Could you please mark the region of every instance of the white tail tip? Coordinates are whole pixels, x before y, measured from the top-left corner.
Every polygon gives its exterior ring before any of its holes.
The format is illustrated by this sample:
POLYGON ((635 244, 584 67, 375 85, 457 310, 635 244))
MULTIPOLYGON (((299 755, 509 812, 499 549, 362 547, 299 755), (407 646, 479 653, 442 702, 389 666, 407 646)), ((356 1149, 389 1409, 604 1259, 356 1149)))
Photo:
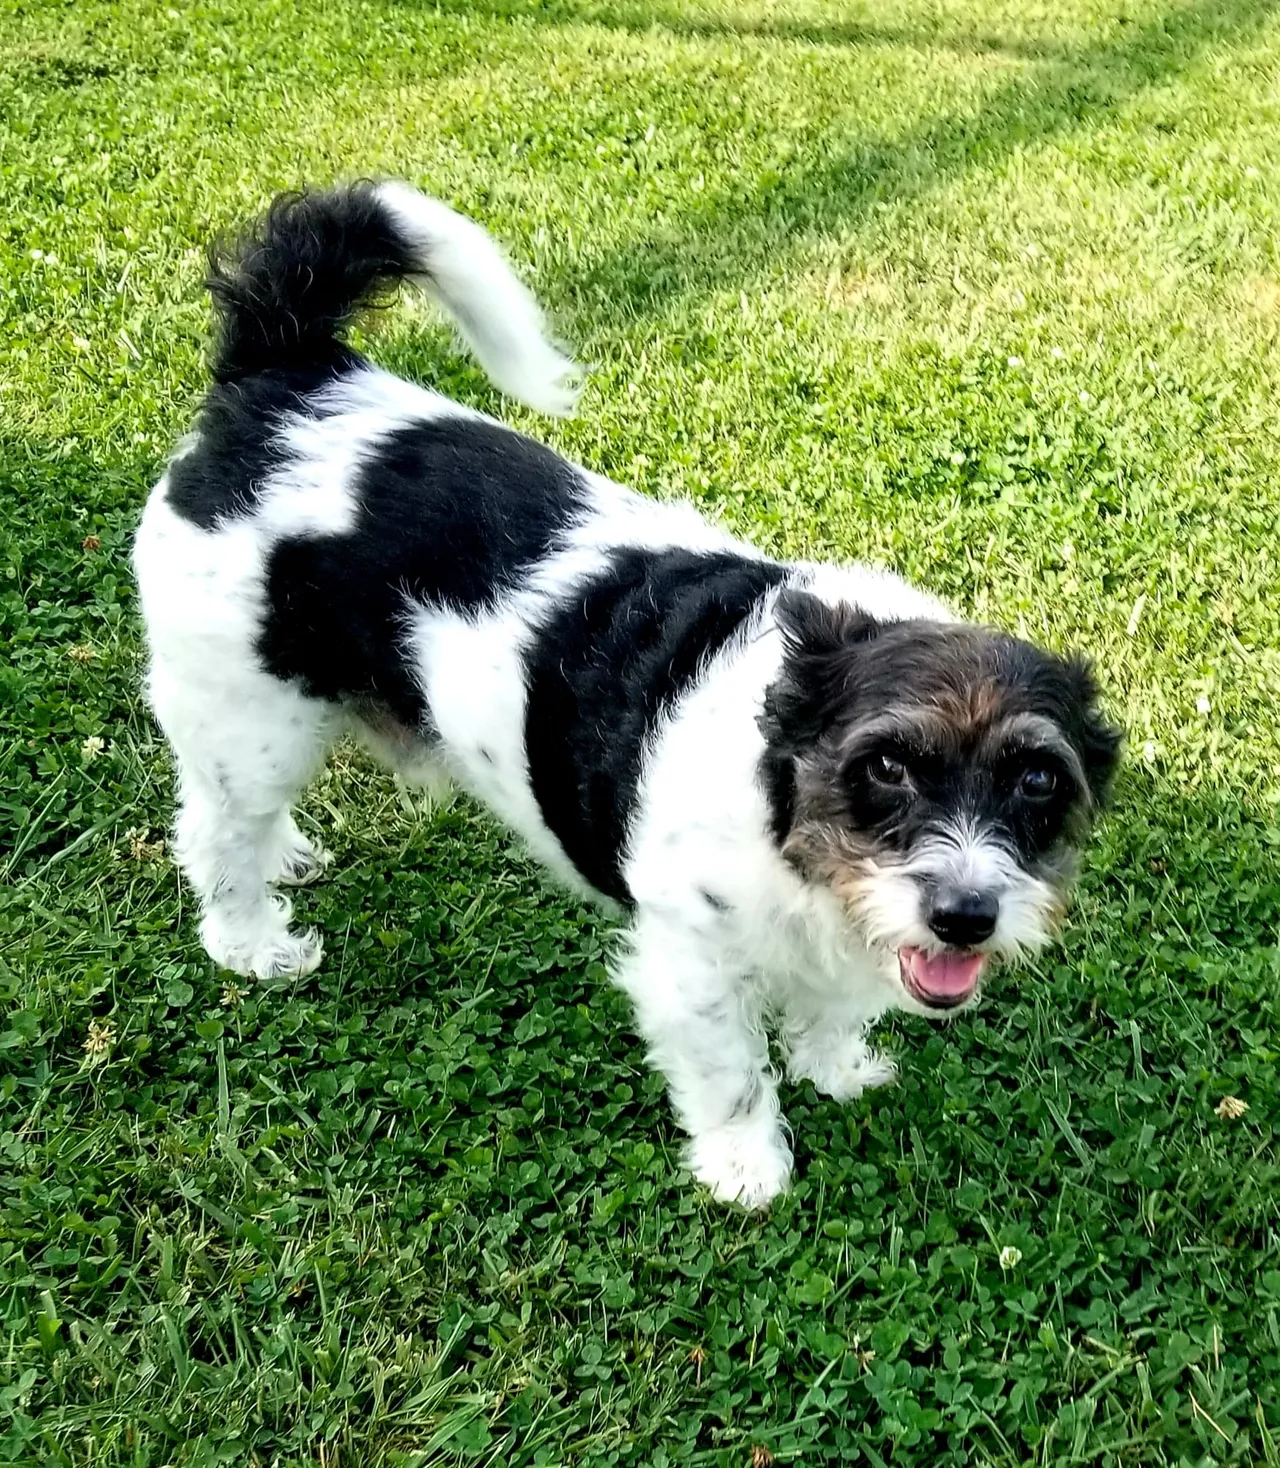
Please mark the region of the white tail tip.
POLYGON ((539 303, 514 273, 491 236, 474 221, 399 181, 379 184, 378 195, 418 263, 415 279, 448 313, 490 378, 502 391, 540 412, 565 417, 573 412, 582 387, 582 370, 551 343, 539 303))

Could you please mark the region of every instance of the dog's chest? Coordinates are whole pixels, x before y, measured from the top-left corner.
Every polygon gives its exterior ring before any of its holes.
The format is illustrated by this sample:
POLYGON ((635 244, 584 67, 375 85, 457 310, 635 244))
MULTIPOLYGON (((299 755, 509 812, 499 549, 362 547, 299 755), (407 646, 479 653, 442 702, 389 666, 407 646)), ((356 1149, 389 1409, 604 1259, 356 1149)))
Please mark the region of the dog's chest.
POLYGON ((882 960, 860 940, 837 901, 824 893, 805 890, 779 902, 758 904, 742 910, 734 937, 740 960, 767 995, 776 1000, 798 991, 826 995, 872 1019, 888 1008, 893 999, 886 987, 882 960))

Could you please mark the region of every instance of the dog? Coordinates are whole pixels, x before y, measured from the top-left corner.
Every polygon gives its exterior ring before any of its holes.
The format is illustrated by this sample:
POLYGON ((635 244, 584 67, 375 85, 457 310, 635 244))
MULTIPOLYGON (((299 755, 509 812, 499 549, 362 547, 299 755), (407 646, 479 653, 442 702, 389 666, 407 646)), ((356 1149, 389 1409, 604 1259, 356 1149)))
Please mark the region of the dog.
POLYGON ((772 560, 681 504, 648 500, 478 412, 380 370, 344 341, 342 327, 396 282, 416 282, 445 309, 499 389, 539 411, 570 412, 580 378, 548 336, 539 307, 480 226, 400 182, 363 182, 278 198, 255 233, 213 252, 210 286, 219 322, 208 397, 145 506, 133 555, 149 645, 148 698, 175 755, 179 793, 174 852, 202 907, 201 940, 215 963, 244 976, 306 975, 322 960, 318 934, 295 929, 281 887, 318 877, 328 858, 296 826, 290 809, 342 733, 352 731, 406 780, 457 782, 517 833, 554 874, 629 918, 612 968, 688 1138, 687 1165, 718 1199, 761 1208, 788 1186, 793 1164, 766 1033, 772 1031, 789 1075, 841 1100, 893 1079, 894 1063, 867 1045, 867 1027, 888 1010, 949 1016, 973 1002, 989 963, 1038 948, 1057 928, 1086 833, 1107 792, 1120 749, 1086 664, 960 619, 933 596, 880 569, 772 560))

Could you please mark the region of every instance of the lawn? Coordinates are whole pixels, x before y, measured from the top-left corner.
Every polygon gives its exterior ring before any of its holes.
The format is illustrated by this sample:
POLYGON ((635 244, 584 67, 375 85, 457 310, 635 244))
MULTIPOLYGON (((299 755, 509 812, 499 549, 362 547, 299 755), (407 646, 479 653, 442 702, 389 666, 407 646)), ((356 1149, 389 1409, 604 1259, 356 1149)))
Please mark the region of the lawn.
POLYGON ((151 1468, 215 1465, 762 1465, 1280 1465, 1280 127, 1280 13, 1264 0, 601 0, 334 0, 0 1, 0 1464, 151 1468), (609 922, 546 885, 509 839, 467 803, 424 809, 353 753, 340 755, 303 808, 340 863, 299 905, 327 934, 325 967, 306 981, 234 985, 199 950, 190 902, 165 854, 172 771, 139 695, 140 645, 127 548, 142 501, 202 391, 204 243, 286 186, 372 172, 404 175, 473 213, 504 240, 593 374, 577 420, 553 425, 501 402, 424 306, 405 301, 369 327, 377 360, 505 416, 588 463, 659 496, 685 495, 774 553, 867 557, 903 569, 974 614, 1094 657, 1130 756, 1061 948, 994 983, 981 1010, 943 1028, 908 1019, 885 1028, 904 1080, 847 1107, 788 1088, 800 1180, 766 1218, 714 1206, 679 1169, 679 1136, 605 972, 609 922))

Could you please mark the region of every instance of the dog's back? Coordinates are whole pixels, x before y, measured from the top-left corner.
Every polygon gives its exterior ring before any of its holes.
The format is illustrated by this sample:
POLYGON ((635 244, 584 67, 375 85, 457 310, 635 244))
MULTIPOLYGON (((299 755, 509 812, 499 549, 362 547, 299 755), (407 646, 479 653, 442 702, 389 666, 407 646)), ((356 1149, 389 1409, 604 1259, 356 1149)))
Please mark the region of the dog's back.
MULTIPOLYGON (((279 865, 272 843, 297 850, 299 838, 286 812, 338 729, 353 726, 402 769, 439 763, 496 811, 564 878, 626 906, 632 899, 623 863, 647 743, 667 710, 760 609, 789 572, 680 507, 645 500, 495 421, 375 367, 343 340, 343 327, 398 279, 418 281, 447 308, 498 384, 530 403, 559 412, 572 406, 574 368, 547 340, 538 308, 481 229, 438 203, 397 184, 364 184, 278 200, 256 232, 215 254, 210 285, 219 317, 210 389, 192 434, 174 457, 145 512, 134 553, 151 649, 151 700, 179 757, 183 794, 177 849, 198 889, 219 884, 218 911, 232 866, 225 835, 245 813, 274 805, 281 834, 245 836, 269 881, 279 865)), ((318 962, 318 939, 289 934, 280 905, 246 897, 253 918, 205 916, 209 951, 232 968, 297 967, 318 962)))

